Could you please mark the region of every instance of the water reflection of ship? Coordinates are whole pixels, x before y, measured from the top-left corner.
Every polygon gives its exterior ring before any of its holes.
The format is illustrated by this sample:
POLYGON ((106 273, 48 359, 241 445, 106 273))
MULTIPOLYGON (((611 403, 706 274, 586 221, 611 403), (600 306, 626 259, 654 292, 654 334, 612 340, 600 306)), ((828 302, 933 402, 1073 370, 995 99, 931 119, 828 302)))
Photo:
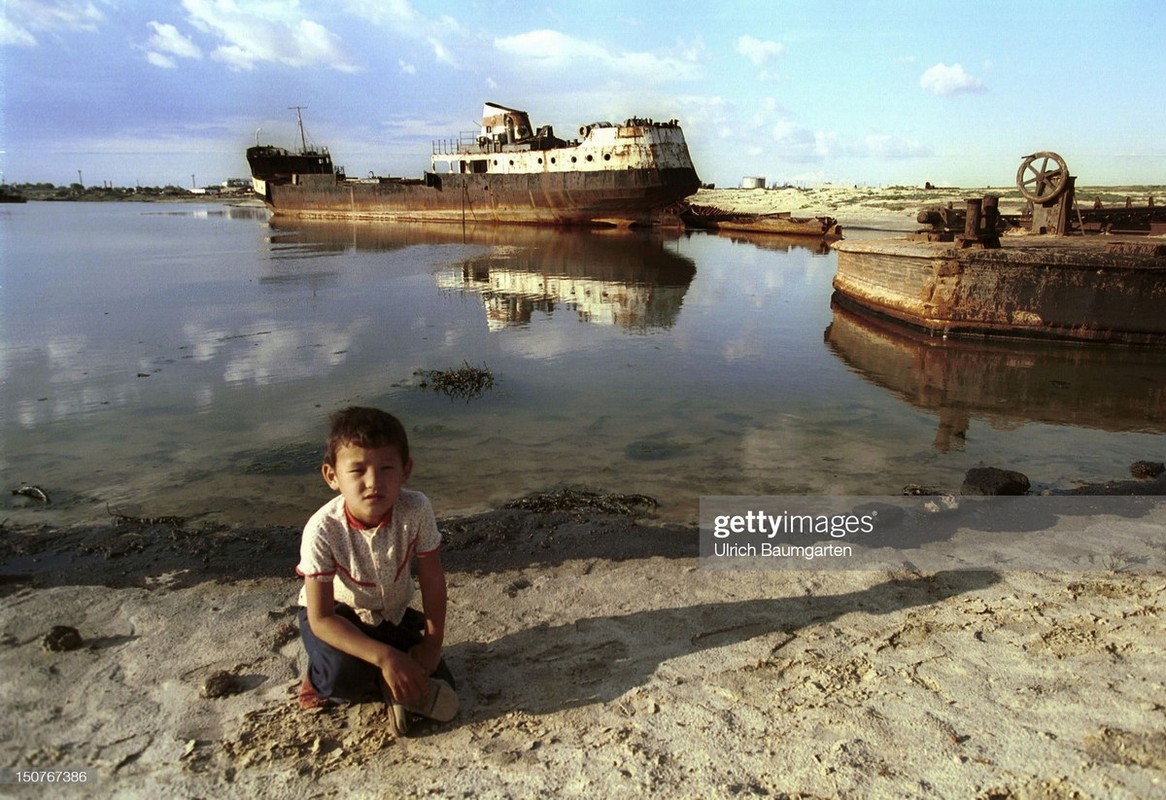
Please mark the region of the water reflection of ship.
POLYGON ((535 311, 550 314, 560 305, 574 311, 582 321, 617 326, 634 331, 671 327, 677 319, 685 293, 696 272, 693 262, 669 249, 659 237, 648 234, 586 231, 528 231, 526 242, 507 236, 508 246, 466 259, 437 275, 437 285, 443 289, 478 293, 482 298, 489 328, 494 331, 510 325, 529 323, 535 311))
MULTIPOLYGON (((514 239, 503 235, 509 231, 493 226, 463 226, 459 224, 425 223, 390 223, 362 220, 315 220, 272 217, 268 222, 270 230, 269 243, 275 255, 297 257, 334 254, 351 250, 362 251, 392 251, 420 245, 466 244, 495 245, 514 239)), ((515 227, 514 236, 521 236, 525 228, 515 227)))
MULTIPOLYGON (((560 305, 574 310, 584 321, 621 326, 634 331, 673 326, 697 267, 690 259, 674 251, 658 232, 634 232, 587 229, 555 229, 538 226, 509 226, 288 219, 272 217, 269 242, 276 259, 301 259, 353 251, 392 251, 420 245, 466 245, 487 248, 484 252, 457 262, 436 276, 440 289, 475 293, 481 296, 490 330, 528 322, 535 311, 550 313, 560 305)), ((271 281, 295 279, 282 274, 270 277, 271 281)))
POLYGON ((825 332, 825 341, 832 352, 869 382, 887 389, 914 406, 940 416, 934 447, 942 452, 960 446, 968 431, 972 415, 986 417, 995 427, 1014 427, 1030 422, 1074 426, 1118 432, 1140 431, 1158 433, 1166 431, 1166 351, 1102 346, 1042 343, 954 340, 935 337, 833 303, 833 320, 825 332))

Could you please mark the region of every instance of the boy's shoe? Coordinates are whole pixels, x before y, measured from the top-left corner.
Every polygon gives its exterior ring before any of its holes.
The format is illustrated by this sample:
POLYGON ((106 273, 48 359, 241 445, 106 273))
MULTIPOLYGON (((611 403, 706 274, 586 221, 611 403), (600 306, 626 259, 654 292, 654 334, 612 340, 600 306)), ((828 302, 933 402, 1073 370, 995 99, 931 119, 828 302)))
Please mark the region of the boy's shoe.
POLYGON ((298 703, 301 710, 310 710, 320 708, 328 705, 329 699, 320 696, 313 687, 306 673, 301 684, 298 696, 298 703))
POLYGON ((451 686, 441 679, 429 678, 429 692, 419 703, 408 705, 400 704, 392 696, 386 685, 382 685, 387 707, 390 728, 395 736, 402 737, 406 735, 415 717, 420 716, 440 722, 448 722, 456 716, 459 706, 458 696, 451 686))

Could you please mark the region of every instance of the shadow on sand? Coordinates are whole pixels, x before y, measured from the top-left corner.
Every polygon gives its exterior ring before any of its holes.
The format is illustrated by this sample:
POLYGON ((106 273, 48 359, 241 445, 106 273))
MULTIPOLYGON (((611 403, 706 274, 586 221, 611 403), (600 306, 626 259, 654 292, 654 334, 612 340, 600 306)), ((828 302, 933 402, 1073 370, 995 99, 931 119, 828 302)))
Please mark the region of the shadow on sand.
POLYGON ((460 689, 465 700, 461 723, 491 719, 515 710, 538 715, 613 700, 635 687, 644 685, 662 664, 672 659, 777 633, 771 655, 795 637, 797 631, 812 624, 831 621, 851 612, 886 614, 939 602, 964 593, 984 589, 1001 581, 1000 574, 990 571, 954 571, 889 580, 859 591, 833 595, 751 600, 642 611, 618 616, 585 617, 571 623, 530 628, 487 642, 466 642, 448 647, 446 655, 456 673, 463 677, 460 689))

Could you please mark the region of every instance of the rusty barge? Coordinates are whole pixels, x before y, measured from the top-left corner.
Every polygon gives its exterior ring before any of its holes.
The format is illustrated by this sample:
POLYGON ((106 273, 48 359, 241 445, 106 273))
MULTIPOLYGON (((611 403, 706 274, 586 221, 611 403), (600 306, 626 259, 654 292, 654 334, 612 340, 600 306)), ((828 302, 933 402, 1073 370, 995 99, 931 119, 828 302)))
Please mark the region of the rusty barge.
POLYGON ((550 125, 534 129, 526 112, 486 102, 479 132, 434 143, 430 170, 417 179, 386 177, 353 178, 336 168, 327 149, 309 147, 301 129, 302 148, 298 152, 259 143, 246 151, 255 190, 274 214, 307 218, 346 218, 417 222, 506 223, 637 226, 654 224, 659 209, 691 195, 701 186, 679 123, 630 118, 621 124, 598 122, 579 127, 577 140, 556 138, 550 125))
POLYGON ((833 244, 838 256, 834 300, 840 304, 872 312, 939 336, 996 336, 1166 346, 1166 240, 1146 236, 1072 235, 1073 181, 1062 159, 1054 153, 1042 152, 1027 157, 1018 174, 1018 186, 1033 205, 1030 232, 1000 236, 995 197, 969 201, 964 230, 960 235, 934 228, 903 239, 846 241, 833 244))

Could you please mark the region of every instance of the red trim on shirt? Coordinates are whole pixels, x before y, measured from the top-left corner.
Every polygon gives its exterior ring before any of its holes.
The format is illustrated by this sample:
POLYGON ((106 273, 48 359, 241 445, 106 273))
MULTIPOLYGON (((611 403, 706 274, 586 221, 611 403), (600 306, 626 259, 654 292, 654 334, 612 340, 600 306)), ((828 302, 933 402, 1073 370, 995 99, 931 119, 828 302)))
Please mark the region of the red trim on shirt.
POLYGON ((297 567, 295 570, 296 574, 302 577, 307 578, 332 577, 336 575, 335 570, 329 572, 329 571, 313 573, 304 573, 297 567))
POLYGON ((410 541, 408 546, 394 577, 394 581, 399 580, 403 571, 409 568, 411 559, 416 547, 417 538, 416 537, 410 541))
POLYGON ((363 522, 351 514, 346 502, 344 505, 344 511, 347 523, 352 529, 359 531, 370 531, 375 530, 387 524, 391 521, 392 511, 391 507, 384 517, 375 525, 367 525, 363 522))
POLYGON ((350 572, 337 562, 334 562, 334 565, 347 576, 354 583, 363 587, 380 588, 376 582, 365 582, 357 580, 350 572))

